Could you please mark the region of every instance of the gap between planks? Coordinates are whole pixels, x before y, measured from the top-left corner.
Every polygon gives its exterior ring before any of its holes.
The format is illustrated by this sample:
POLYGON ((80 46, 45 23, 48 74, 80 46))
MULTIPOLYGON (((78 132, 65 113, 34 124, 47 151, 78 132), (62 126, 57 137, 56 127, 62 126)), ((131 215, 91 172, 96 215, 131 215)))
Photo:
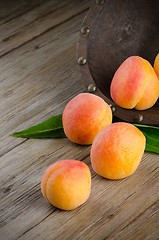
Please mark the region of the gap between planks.
POLYGON ((57 27, 67 22, 68 21, 69 21, 75 17, 80 15, 87 11, 88 9, 89 8, 85 9, 78 13, 59 23, 54 26, 51 27, 47 29, 43 32, 38 35, 37 35, 23 43, 12 49, 7 52, 6 52, 1 55, 0 54, 0 59, 5 56, 9 54, 23 46, 27 44, 28 43, 32 42, 32 41, 37 39, 38 38, 51 31, 57 27))
POLYGON ((0 24, 1 25, 9 22, 17 18, 22 16, 32 10, 35 9, 43 3, 47 1, 48 0, 45 0, 41 1, 43 0, 39 1, 41 3, 38 3, 34 5, 34 3, 31 7, 30 5, 32 4, 29 4, 29 8, 27 8, 27 11, 25 8, 27 7, 25 6, 24 11, 21 12, 14 16, 14 13, 12 17, 9 16, 11 15, 4 16, 0 18, 0 21, 2 21, 0 24))

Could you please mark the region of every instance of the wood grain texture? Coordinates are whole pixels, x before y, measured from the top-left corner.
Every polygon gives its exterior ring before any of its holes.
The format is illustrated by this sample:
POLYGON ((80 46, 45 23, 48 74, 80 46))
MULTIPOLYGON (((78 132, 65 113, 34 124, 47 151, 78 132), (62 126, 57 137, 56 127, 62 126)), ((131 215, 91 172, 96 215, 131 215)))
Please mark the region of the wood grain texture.
POLYGON ((52 29, 73 17, 77 15, 83 11, 85 11, 88 4, 87 0, 82 2, 85 4, 81 4, 78 0, 76 3, 71 0, 61 1, 55 0, 53 1, 45 1, 43 2, 35 8, 31 9, 22 15, 15 17, 17 18, 13 18, 8 22, 4 22, 0 27, 0 36, 1 46, 0 57, 1 57, 7 54, 25 44, 52 30, 52 29), (5 30, 5 38, 3 33, 5 30))
POLYGON ((0 115, 1 119, 1 135, 4 140, 6 132, 7 131, 7 142, 4 146, 4 141, 1 142, 0 155, 4 155, 8 148, 12 150, 13 146, 9 142, 13 140, 16 145, 25 140, 21 139, 13 139, 12 137, 8 138, 8 134, 14 131, 21 130, 32 125, 40 122, 55 114, 61 113, 66 103, 60 100, 65 98, 66 102, 74 95, 84 89, 81 83, 77 81, 79 78, 79 74, 77 70, 76 57, 76 48, 78 33, 82 19, 84 16, 83 10, 80 9, 76 16, 48 32, 41 36, 40 38, 34 39, 28 43, 13 51, 8 55, 0 59, 1 75, 0 83, 1 81, 1 111, 0 115), (53 112, 54 108, 58 108, 63 103, 63 108, 53 112), (57 101, 53 106, 53 99, 57 101), (7 129, 5 127, 6 121, 8 124, 7 129), (30 121, 33 116, 33 120, 31 123, 30 121), (45 111, 42 114, 41 111, 45 111))
POLYGON ((67 239, 125 239, 148 239, 157 240, 159 233, 159 219, 158 204, 159 194, 158 189, 159 185, 158 170, 159 154, 145 153, 137 171, 130 177, 117 181, 107 180, 95 174, 90 163, 90 146, 82 146, 71 143, 67 138, 61 139, 37 139, 31 140, 14 138, 8 135, 13 132, 22 130, 43 121, 56 114, 61 114, 66 104, 72 97, 86 90, 80 79, 77 63, 77 57, 76 48, 80 26, 90 4, 89 0, 63 1, 64 2, 54 0, 10 1, 0 1, 1 12, 0 17, 0 50, 1 54, 0 63, 1 74, 0 79, 0 97, 1 101, 0 122, 1 139, 0 144, 0 177, 1 181, 0 202, 0 239, 4 240, 29 239, 58 239, 62 240, 67 239), (48 166, 61 159, 68 158, 84 161, 90 168, 92 176, 92 191, 89 200, 84 204, 73 211, 62 211, 54 207, 45 200, 41 193, 40 186, 41 177, 48 166), (10 38, 11 34, 15 37, 10 38))

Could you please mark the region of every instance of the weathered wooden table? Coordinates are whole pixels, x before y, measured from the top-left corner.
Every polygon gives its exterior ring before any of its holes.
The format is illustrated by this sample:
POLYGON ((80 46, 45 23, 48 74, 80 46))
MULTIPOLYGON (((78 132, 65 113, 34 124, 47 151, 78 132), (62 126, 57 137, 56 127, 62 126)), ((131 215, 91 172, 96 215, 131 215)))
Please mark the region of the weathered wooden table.
POLYGON ((0 108, 0 125, 1 139, 0 143, 1 211, 0 219, 1 223, 0 239, 57 239, 83 239, 120 239, 124 240, 131 239, 158 239, 159 235, 159 184, 158 171, 159 155, 151 153, 145 153, 137 171, 131 176, 122 180, 116 181, 107 180, 95 174, 90 165, 90 146, 80 146, 72 143, 67 139, 38 139, 30 140, 19 138, 14 138, 8 135, 16 131, 22 130, 45 120, 54 115, 62 113, 66 104, 72 97, 86 90, 81 82, 77 64, 76 47, 81 24, 90 4, 90 0, 67 0, 63 1, 53 0, 0 0, 0 7, 0 108), (58 160, 67 158, 76 159, 85 162, 90 167, 92 175, 92 191, 89 200, 74 211, 62 211, 54 207, 45 200, 41 193, 40 186, 41 178, 47 167, 58 160))

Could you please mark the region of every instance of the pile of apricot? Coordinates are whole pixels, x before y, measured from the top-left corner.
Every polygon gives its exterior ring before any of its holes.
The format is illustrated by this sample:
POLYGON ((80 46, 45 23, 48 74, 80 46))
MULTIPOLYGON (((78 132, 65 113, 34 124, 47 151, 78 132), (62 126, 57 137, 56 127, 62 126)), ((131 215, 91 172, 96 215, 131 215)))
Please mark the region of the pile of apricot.
MULTIPOLYGON (((66 135, 72 142, 83 145, 92 144, 90 156, 92 166, 95 172, 101 176, 110 179, 120 179, 128 176, 135 172, 142 158, 145 149, 146 139, 142 132, 138 128, 131 124, 122 122, 112 123, 112 113, 108 104, 101 98, 95 95, 88 93, 81 93, 72 99, 65 107, 62 118, 64 131, 66 135)), ((141 110, 147 109, 153 106, 157 100, 159 95, 159 53, 155 59, 154 70, 149 62, 142 58, 137 56, 132 56, 125 60, 117 70, 113 78, 110 91, 113 100, 121 107, 130 109, 134 108, 141 110)), ((41 189, 45 198, 56 207, 65 210, 71 210, 76 208, 85 202, 89 198, 91 190, 91 174, 88 167, 85 163, 75 160, 67 159, 58 161, 50 166, 44 173, 41 183, 41 189)))

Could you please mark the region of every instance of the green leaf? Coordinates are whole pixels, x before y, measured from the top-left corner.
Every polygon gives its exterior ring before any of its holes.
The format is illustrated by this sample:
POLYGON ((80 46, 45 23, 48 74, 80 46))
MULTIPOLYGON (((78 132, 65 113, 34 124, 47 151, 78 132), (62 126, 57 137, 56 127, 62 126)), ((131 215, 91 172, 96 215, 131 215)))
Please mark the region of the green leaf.
POLYGON ((159 154, 159 127, 150 126, 138 124, 133 124, 137 127, 138 127, 141 132, 145 135, 146 139, 146 146, 145 150, 147 151, 154 152, 159 154))
MULTIPOLYGON (((23 131, 18 132, 11 134, 11 136, 25 138, 62 138, 66 137, 66 136, 63 129, 62 118, 62 114, 60 114, 52 117, 45 121, 35 126, 29 128, 23 131)), ((134 125, 145 135, 146 139, 146 151, 154 152, 159 154, 159 127, 150 126, 138 124, 132 124, 134 125)), ((120 122, 123 121, 115 117, 113 118, 113 122, 120 122)))
POLYGON ((29 138, 33 139, 38 138, 62 138, 66 137, 63 129, 62 118, 62 114, 58 115, 56 115, 43 122, 39 124, 29 128, 23 131, 13 133, 11 136, 25 138, 29 138))

